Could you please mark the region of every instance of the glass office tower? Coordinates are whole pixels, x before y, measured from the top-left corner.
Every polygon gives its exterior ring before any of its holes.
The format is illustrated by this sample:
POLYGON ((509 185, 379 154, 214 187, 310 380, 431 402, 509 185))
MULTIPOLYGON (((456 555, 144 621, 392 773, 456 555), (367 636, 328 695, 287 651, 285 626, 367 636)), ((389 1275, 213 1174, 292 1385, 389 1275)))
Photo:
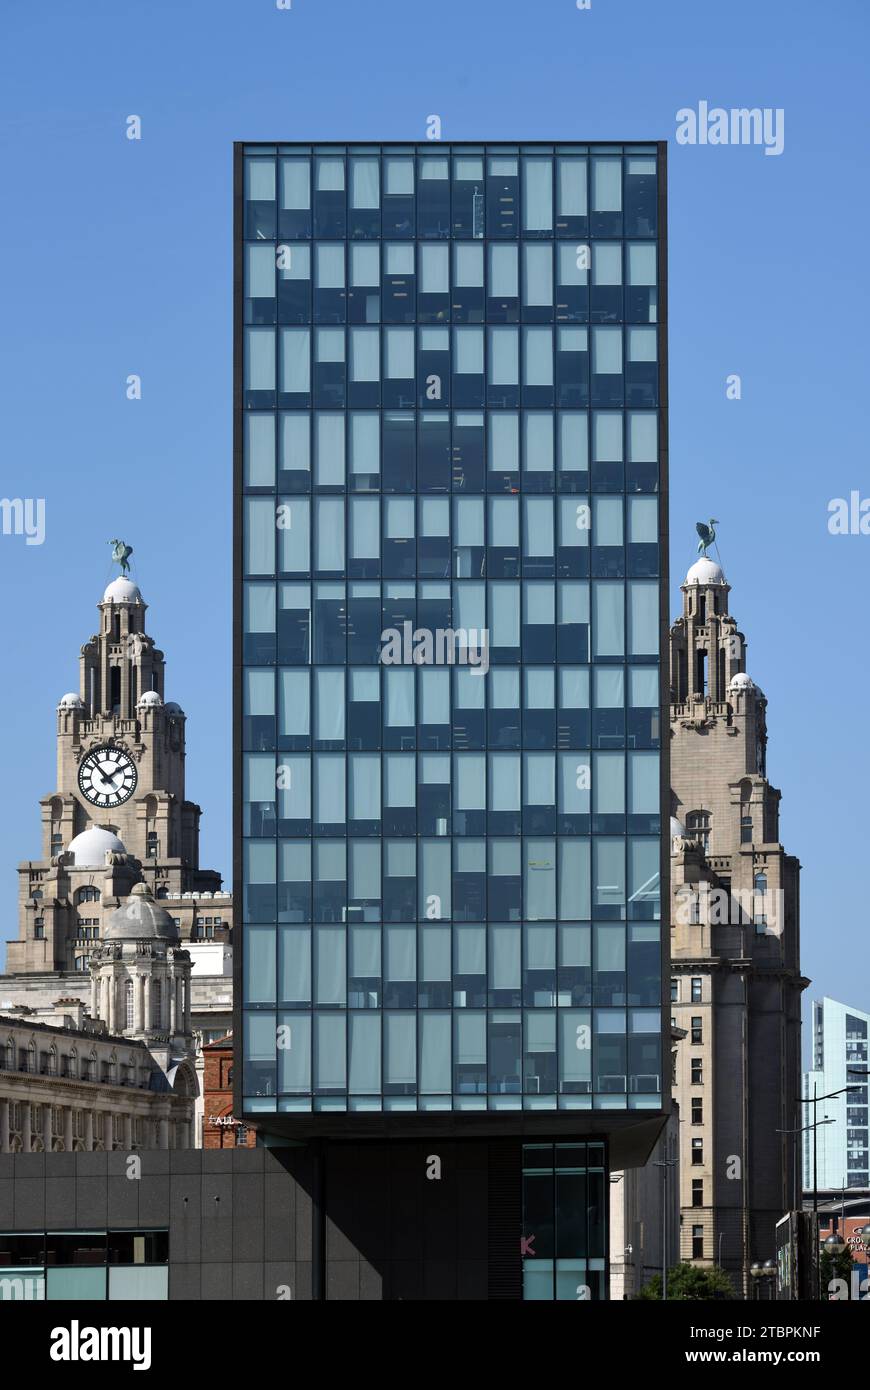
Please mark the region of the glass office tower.
POLYGON ((236 1033, 244 1040, 236 1109, 280 1136, 472 1134, 609 1138, 664 1111, 662 879, 662 649, 667 626, 665 532, 664 145, 433 144, 236 146, 236 870, 241 946, 236 952, 236 1033))
MULTIPOLYGON (((867 1187, 870 1176, 870 1126, 868 1122, 868 1065, 870 1061, 870 1013, 826 997, 812 1002, 813 1070, 803 1073, 803 1097, 830 1096, 822 1113, 830 1119, 828 1125, 820 1125, 817 1132, 806 1130, 803 1135, 803 1190, 867 1187)), ((803 1104, 804 1124, 809 1126, 815 1118, 812 1105, 803 1104)))

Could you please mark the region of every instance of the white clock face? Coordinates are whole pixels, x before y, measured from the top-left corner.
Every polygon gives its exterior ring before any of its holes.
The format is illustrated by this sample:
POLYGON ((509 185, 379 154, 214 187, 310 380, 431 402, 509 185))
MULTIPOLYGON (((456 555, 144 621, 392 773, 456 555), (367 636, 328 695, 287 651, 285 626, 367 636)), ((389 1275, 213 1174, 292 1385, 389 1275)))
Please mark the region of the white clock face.
POLYGON ((137 781, 137 772, 132 759, 120 749, 110 746, 101 746, 89 752, 79 765, 78 783, 83 796, 95 806, 112 807, 122 804, 133 794, 137 781))

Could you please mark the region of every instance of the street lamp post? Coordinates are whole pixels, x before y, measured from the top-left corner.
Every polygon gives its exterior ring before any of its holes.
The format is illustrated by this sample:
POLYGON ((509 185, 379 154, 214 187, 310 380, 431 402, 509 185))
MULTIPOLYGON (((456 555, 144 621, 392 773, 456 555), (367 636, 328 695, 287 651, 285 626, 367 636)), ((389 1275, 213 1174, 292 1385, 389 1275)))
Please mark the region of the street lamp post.
MULTIPOLYGON (((825 1123, 833 1123, 833 1119, 820 1121, 815 1118, 817 1112, 814 1107, 814 1118, 812 1123, 804 1128, 813 1129, 813 1236, 814 1242, 818 1242, 818 1192, 817 1169, 817 1131, 820 1124, 825 1123)), ((822 1096, 817 1095, 817 1083, 813 1083, 813 1097, 799 1097, 798 1101, 802 1104, 812 1104, 815 1108, 820 1102, 860 1088, 856 1085, 849 1085, 822 1096)), ((821 1296, 820 1277, 820 1267, 817 1262, 816 1281, 816 1295, 819 1300, 821 1296)))
POLYGON ((769 1290, 768 1299, 772 1300, 774 1296, 774 1283, 777 1273, 777 1261, 770 1257, 763 1265, 767 1282, 767 1286, 769 1290))
POLYGON ((755 1281, 751 1286, 754 1291, 754 1300, 773 1299, 773 1281, 776 1277, 777 1267, 776 1261, 771 1258, 763 1262, 756 1261, 751 1264, 749 1271, 751 1278, 755 1281), (765 1293, 765 1288, 770 1291, 765 1293))
POLYGON ((667 1301, 667 1265, 668 1253, 667 1249, 668 1229, 668 1193, 667 1172, 668 1168, 675 1166, 678 1161, 677 1159, 654 1160, 654 1165, 662 1169, 663 1182, 662 1199, 662 1300, 667 1301))
MULTIPOLYGON (((822 1253, 827 1253, 833 1260, 847 1249, 847 1244, 843 1236, 842 1232, 833 1232, 821 1243, 821 1249, 822 1253)), ((835 1266, 832 1265, 832 1270, 835 1271, 835 1266)))

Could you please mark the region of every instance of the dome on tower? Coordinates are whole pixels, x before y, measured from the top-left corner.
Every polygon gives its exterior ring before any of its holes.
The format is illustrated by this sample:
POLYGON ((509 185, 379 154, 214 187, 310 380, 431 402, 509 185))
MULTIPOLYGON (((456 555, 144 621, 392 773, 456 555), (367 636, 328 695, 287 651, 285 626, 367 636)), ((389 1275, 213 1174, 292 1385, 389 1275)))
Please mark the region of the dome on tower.
POLYGON ((162 939, 171 945, 180 941, 179 930, 169 912, 156 901, 145 883, 137 883, 124 903, 109 915, 104 932, 104 939, 113 940, 134 939, 162 939))
POLYGON ((85 709, 83 702, 77 693, 73 692, 69 692, 62 697, 58 704, 58 708, 71 709, 85 709))
POLYGON ((752 679, 744 672, 738 672, 732 678, 729 684, 729 689, 734 690, 754 690, 756 687, 752 679))
POLYGON ((710 560, 706 557, 702 557, 691 566, 686 576, 685 585, 696 585, 725 584, 726 582, 723 570, 716 562, 710 560))
POLYGON ((118 577, 107 586, 103 596, 103 602, 122 603, 142 603, 142 597, 138 586, 128 579, 123 577, 118 577))
POLYGON ((73 865, 78 867, 102 868, 105 864, 106 853, 126 853, 124 844, 114 833, 98 826, 92 826, 73 838, 67 847, 67 851, 73 855, 73 865))
POLYGON ((165 704, 165 710, 167 714, 178 716, 182 716, 184 712, 181 706, 176 702, 170 701, 165 704))
POLYGON ((137 703, 137 708, 148 707, 156 707, 162 704, 161 698, 156 690, 148 690, 143 693, 137 703))

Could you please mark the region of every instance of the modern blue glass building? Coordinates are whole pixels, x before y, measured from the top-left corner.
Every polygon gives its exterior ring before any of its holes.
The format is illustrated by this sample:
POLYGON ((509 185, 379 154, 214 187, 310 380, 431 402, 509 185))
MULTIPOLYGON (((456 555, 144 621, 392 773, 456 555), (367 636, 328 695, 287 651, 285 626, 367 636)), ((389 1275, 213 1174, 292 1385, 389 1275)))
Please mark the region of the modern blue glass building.
POLYGON ((600 1171, 604 1212, 607 1161, 643 1161, 662 1119, 669 1083, 662 981, 668 977, 661 920, 666 752, 661 746, 666 591, 665 147, 658 144, 239 144, 236 148, 235 880, 241 925, 236 958, 237 1111, 273 1135, 299 1139, 449 1136, 526 1139, 529 1174, 600 1171))

